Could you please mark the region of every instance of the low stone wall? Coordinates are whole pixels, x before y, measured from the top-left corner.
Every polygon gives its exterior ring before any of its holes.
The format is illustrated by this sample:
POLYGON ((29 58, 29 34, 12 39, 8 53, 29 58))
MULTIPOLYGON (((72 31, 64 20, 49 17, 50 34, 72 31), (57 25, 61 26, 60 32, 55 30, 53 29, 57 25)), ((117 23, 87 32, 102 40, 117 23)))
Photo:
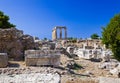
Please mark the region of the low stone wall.
POLYGON ((7 53, 0 53, 0 68, 6 67, 8 64, 8 57, 7 53))
POLYGON ((25 51, 25 58, 26 66, 59 66, 60 62, 60 51, 50 50, 29 50, 25 51))

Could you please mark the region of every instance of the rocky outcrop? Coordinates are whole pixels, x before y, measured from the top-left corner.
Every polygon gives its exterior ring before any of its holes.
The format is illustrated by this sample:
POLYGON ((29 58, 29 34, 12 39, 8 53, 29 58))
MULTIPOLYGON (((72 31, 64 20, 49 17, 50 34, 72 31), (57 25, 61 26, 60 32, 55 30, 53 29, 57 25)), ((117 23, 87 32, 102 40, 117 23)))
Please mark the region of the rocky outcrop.
POLYGON ((23 48, 24 50, 33 49, 35 48, 35 45, 33 37, 29 35, 24 35, 20 38, 21 44, 22 42, 23 48))
POLYGON ((32 36, 28 35, 24 35, 22 30, 19 30, 15 28, 11 28, 9 29, 0 29, 0 52, 3 53, 3 52, 8 54, 9 59, 10 58, 14 58, 16 60, 21 60, 24 56, 23 57, 24 51, 24 50, 31 49, 35 48, 34 47, 34 40, 32 36))

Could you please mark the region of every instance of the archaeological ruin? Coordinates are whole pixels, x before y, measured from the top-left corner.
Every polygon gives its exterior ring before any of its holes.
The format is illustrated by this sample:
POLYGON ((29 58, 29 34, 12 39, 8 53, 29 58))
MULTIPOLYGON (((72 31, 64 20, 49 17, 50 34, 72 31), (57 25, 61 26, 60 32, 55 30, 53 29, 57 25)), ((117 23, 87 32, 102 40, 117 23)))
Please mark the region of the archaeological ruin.
POLYGON ((25 53, 25 60, 26 66, 55 66, 56 67, 60 65, 60 51, 54 50, 26 50, 25 53))
MULTIPOLYGON (((25 76, 29 79, 22 79, 18 80, 22 83, 25 82, 37 83, 41 81, 40 80, 44 81, 49 77, 50 81, 52 81, 52 82, 48 82, 48 79, 47 80, 47 82, 43 82, 45 83, 53 83, 54 80, 55 82, 54 83, 68 83, 63 81, 64 81, 65 76, 69 76, 70 77, 66 77, 66 81, 69 80, 68 78, 73 78, 70 76, 74 75, 76 80, 78 76, 87 79, 85 83, 89 83, 87 77, 88 77, 94 81, 100 81, 105 79, 103 78, 99 78, 99 76, 104 77, 108 77, 113 80, 117 77, 116 81, 119 81, 120 75, 120 63, 111 57, 112 56, 112 52, 110 49, 106 49, 101 40, 99 39, 77 39, 76 42, 72 42, 68 39, 67 38, 67 27, 58 26, 53 29, 52 34, 52 40, 40 40, 29 35, 24 35, 22 31, 15 28, 5 29, 0 29, 0 74, 1 74, 0 78, 0 82, 11 83, 17 82, 19 81, 15 78, 20 78, 25 76), (49 74, 53 73, 52 78, 50 78, 49 75, 49 74), (8 75, 12 75, 14 74, 16 76, 11 77, 8 75), (44 75, 49 76, 48 77, 44 77, 44 75), (2 74, 6 76, 4 78, 2 74), (113 79, 110 77, 115 77, 113 79), (64 30, 64 33, 61 32, 64 30), (32 80, 32 78, 34 79, 36 80, 32 80), (18 61, 21 60, 23 61, 18 61), (78 71, 75 70, 77 69, 78 71), (5 79, 7 78, 8 80, 5 79)), ((100 82, 89 82, 92 83, 102 83, 100 82)))
POLYGON ((52 40, 60 39, 66 39, 67 37, 67 28, 64 26, 56 26, 52 31, 52 40), (64 33, 65 37, 64 38, 62 37, 63 33, 62 35, 62 30, 64 30, 64 33), (60 31, 59 38, 57 35, 59 29, 60 31))
POLYGON ((8 29, 0 29, 0 53, 7 53, 9 58, 13 58, 15 60, 22 60, 24 56, 24 51, 28 49, 34 49, 35 48, 34 41, 33 37, 29 35, 23 34, 23 31, 21 30, 16 29, 18 28, 10 28, 8 29))

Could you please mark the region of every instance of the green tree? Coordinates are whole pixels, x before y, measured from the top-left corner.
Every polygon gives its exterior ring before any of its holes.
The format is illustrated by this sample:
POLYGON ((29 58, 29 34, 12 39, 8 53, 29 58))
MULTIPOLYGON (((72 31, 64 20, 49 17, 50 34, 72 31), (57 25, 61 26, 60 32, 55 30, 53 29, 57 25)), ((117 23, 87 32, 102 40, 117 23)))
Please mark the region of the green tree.
POLYGON ((91 39, 99 39, 99 35, 95 33, 91 35, 91 39))
POLYGON ((120 61, 120 14, 115 15, 112 19, 111 19, 109 24, 105 27, 103 28, 102 37, 102 41, 106 46, 106 47, 111 49, 114 55, 113 55, 116 59, 120 61))
POLYGON ((11 24, 9 21, 9 16, 5 15, 4 14, 1 10, 0 12, 0 28, 4 29, 9 28, 15 27, 15 25, 11 24))
POLYGON ((66 39, 71 40, 73 39, 73 37, 69 37, 66 39))
POLYGON ((46 36, 44 39, 45 40, 47 40, 46 36))

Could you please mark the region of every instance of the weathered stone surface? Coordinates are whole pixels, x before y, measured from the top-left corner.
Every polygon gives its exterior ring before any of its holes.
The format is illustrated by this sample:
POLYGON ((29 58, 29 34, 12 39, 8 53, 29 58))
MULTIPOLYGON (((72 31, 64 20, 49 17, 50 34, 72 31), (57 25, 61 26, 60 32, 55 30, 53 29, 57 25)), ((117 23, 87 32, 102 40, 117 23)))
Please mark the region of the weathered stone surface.
POLYGON ((0 68, 6 67, 8 64, 8 57, 7 53, 0 53, 0 68))
POLYGON ((41 50, 39 49, 44 50, 55 50, 56 43, 51 41, 52 40, 35 40, 34 38, 35 48, 37 50, 41 50))
POLYGON ((1 78, 0 83, 60 83, 60 76, 56 73, 57 74, 47 73, 49 74, 44 73, 40 74, 42 73, 32 73, 30 74, 25 74, 11 75, 4 75, 2 76, 1 74, 0 78, 0 80, 1 78))
POLYGON ((110 73, 116 77, 120 78, 120 62, 117 66, 110 70, 110 73))
POLYGON ((60 62, 60 51, 48 50, 29 50, 25 51, 25 61, 27 66, 42 66, 46 65, 59 66, 60 62))
POLYGON ((30 49, 34 49, 34 41, 32 36, 28 35, 24 35, 23 33, 24 32, 15 28, 11 28, 9 29, 0 29, 0 52, 3 52, 8 54, 9 56, 8 57, 14 58, 16 60, 21 60, 24 56, 23 57, 24 51, 25 50, 30 49))
POLYGON ((22 67, 20 68, 0 68, 0 83, 61 83, 60 80, 61 80, 61 76, 60 75, 65 71, 61 71, 61 69, 49 67, 24 67, 24 68, 22 67))
POLYGON ((112 78, 104 77, 100 77, 99 79, 98 77, 99 83, 120 83, 120 79, 118 78, 112 78))
POLYGON ((70 54, 72 53, 72 55, 74 51, 74 47, 69 46, 69 48, 68 46, 66 51, 70 54))
POLYGON ((34 42, 34 38, 32 36, 28 35, 23 35, 20 39, 21 43, 22 43, 24 51, 25 50, 32 49, 36 48, 35 47, 34 43, 35 44, 34 42))
POLYGON ((99 68, 103 69, 107 69, 108 70, 112 69, 116 67, 117 64, 118 66, 118 63, 112 62, 103 62, 105 63, 100 63, 99 66, 99 68))
POLYGON ((110 72, 112 75, 117 76, 118 75, 120 71, 116 68, 112 69, 111 68, 110 72))

